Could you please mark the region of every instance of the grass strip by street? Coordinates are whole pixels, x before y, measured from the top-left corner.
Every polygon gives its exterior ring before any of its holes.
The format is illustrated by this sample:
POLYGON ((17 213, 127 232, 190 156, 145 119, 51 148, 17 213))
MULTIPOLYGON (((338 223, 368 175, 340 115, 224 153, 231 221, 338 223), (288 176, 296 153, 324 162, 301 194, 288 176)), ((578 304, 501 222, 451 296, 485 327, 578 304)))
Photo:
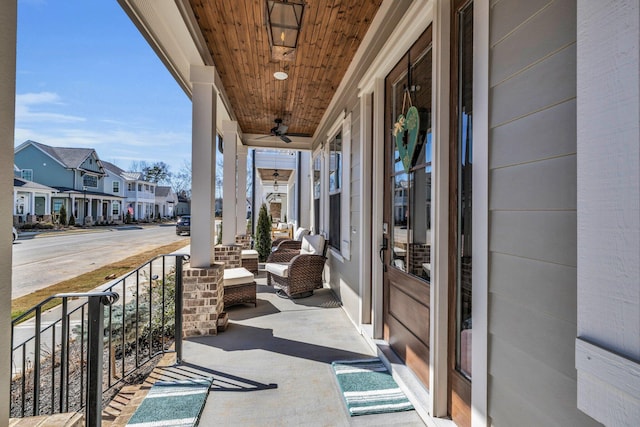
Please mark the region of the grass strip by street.
MULTIPOLYGON (((99 267, 92 271, 39 290, 27 295, 12 300, 11 313, 11 318, 14 319, 23 313, 47 298, 58 293, 81 292, 87 292, 92 290, 108 281, 105 277, 112 276, 119 277, 137 268, 158 255, 171 253, 184 247, 189 244, 189 238, 131 256, 120 261, 105 266, 99 267)), ((58 300, 54 300, 44 307, 45 310, 56 306, 61 302, 58 300)))

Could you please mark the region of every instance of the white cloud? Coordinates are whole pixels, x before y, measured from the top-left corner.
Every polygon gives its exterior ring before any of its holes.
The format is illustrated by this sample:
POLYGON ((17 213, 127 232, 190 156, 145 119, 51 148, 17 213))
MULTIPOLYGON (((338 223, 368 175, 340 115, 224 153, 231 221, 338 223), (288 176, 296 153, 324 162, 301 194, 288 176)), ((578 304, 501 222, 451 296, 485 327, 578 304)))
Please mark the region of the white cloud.
POLYGON ((16 123, 35 122, 63 123, 76 122, 84 122, 86 119, 82 117, 64 114, 48 111, 37 111, 43 106, 60 106, 64 105, 60 98, 56 93, 50 92, 41 92, 37 93, 16 94, 16 123))

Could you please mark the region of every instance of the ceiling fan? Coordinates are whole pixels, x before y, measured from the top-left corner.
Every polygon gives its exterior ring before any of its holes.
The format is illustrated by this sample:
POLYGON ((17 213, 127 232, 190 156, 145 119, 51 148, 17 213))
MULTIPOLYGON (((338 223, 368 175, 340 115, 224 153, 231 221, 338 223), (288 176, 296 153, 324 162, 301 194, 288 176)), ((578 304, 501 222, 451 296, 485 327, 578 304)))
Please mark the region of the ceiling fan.
POLYGON ((282 123, 284 121, 280 118, 276 118, 274 121, 276 125, 270 131, 271 135, 279 137, 280 139, 286 143, 290 143, 291 139, 286 136, 286 134, 288 127, 282 123))

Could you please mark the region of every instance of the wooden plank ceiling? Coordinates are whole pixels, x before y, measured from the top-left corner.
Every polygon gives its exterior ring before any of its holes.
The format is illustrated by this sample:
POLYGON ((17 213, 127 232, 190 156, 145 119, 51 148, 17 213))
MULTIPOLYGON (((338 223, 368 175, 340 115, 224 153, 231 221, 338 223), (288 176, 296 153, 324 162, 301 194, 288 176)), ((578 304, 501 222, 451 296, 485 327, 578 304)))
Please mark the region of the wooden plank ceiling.
POLYGON ((265 183, 273 183, 273 181, 277 179, 280 184, 284 184, 289 180, 292 170, 286 169, 279 169, 259 168, 258 171, 261 180, 265 183), (277 176, 275 175, 277 172, 277 176))
POLYGON ((210 52, 242 131, 251 134, 268 134, 273 127, 275 118, 283 118, 283 124, 289 127, 287 134, 293 136, 313 136, 328 105, 333 96, 380 5, 383 0, 307 0, 298 44, 293 61, 278 61, 272 60, 266 23, 266 0, 189 0, 192 9, 210 52), (272 76, 277 71, 285 71, 290 77, 282 82, 272 76))

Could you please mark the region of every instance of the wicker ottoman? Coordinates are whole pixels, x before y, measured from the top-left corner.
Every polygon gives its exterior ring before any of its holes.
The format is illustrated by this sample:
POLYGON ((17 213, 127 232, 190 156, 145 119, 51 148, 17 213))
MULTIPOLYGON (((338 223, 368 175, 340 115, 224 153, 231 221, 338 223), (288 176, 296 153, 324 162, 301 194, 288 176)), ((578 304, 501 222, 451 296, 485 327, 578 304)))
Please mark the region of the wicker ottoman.
POLYGON ((258 274, 258 259, 259 255, 257 251, 249 249, 249 250, 246 249, 241 251, 241 258, 242 266, 254 274, 258 274))
POLYGON ((225 309, 233 305, 250 303, 256 306, 256 283, 254 280, 254 275, 245 268, 224 269, 224 278, 223 282, 224 290, 224 305, 225 309))

